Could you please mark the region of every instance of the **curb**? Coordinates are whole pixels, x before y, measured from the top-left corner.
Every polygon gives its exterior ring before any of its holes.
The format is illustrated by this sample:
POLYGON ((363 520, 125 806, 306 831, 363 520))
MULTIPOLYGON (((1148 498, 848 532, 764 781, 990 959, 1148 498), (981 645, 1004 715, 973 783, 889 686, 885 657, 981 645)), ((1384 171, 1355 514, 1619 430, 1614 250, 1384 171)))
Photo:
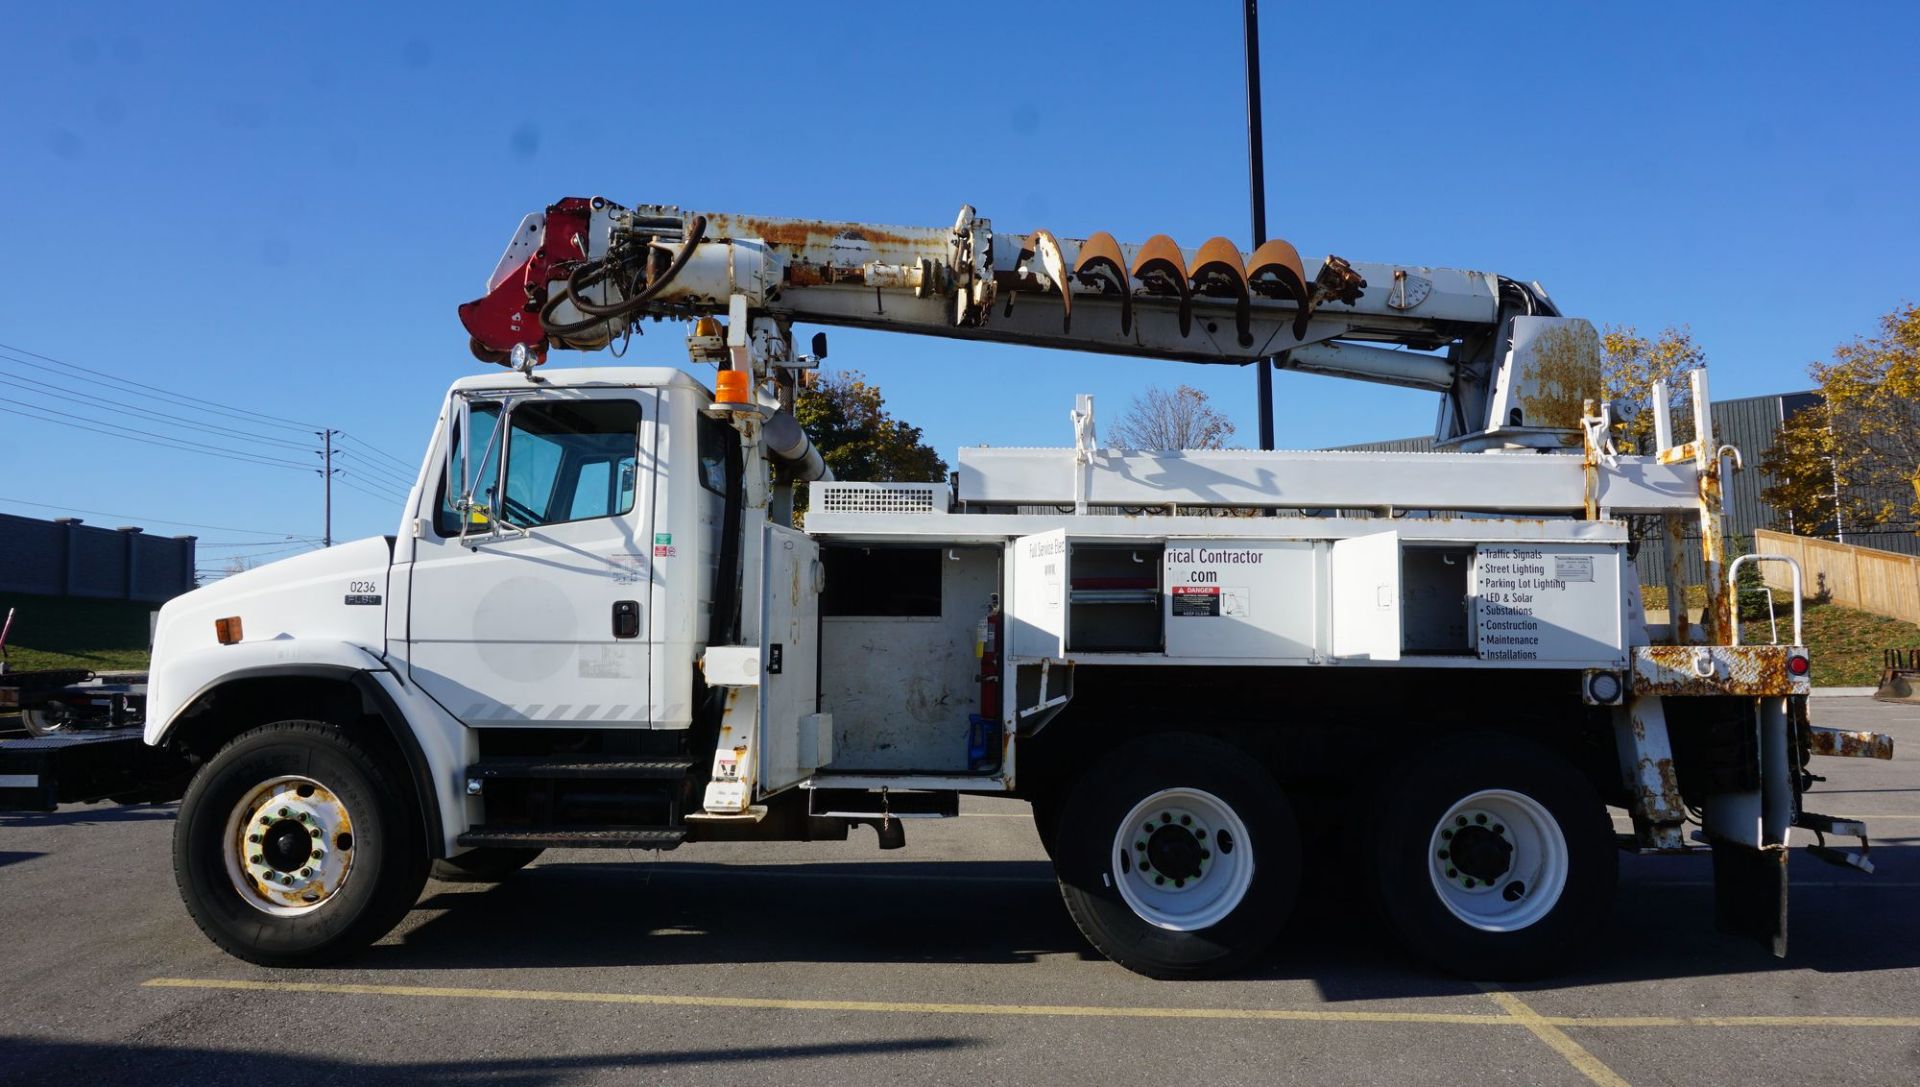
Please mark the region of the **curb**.
POLYGON ((1857 687, 1831 687, 1815 688, 1810 692, 1813 697, 1871 697, 1877 693, 1878 688, 1869 686, 1859 686, 1857 687))

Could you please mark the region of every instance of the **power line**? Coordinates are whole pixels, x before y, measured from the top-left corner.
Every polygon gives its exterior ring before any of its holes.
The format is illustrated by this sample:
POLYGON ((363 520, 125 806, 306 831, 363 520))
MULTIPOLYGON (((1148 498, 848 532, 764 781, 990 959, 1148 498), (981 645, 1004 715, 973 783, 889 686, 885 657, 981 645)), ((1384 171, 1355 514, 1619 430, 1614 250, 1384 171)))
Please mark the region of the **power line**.
POLYGON ((355 471, 410 489, 414 482, 413 477, 403 475, 376 462, 371 461, 354 450, 344 450, 336 449, 336 455, 341 457, 354 456, 355 471))
MULTIPOLYGON (((71 363, 20 347, 0 342, 0 349, 17 352, 57 366, 95 375, 121 385, 129 386, 173 400, 204 407, 200 410, 209 410, 224 414, 235 413, 303 431, 318 429, 316 425, 201 398, 188 396, 166 389, 119 377, 110 373, 71 363)), ((17 363, 25 360, 13 359, 17 363)))
POLYGON ((385 501, 404 501, 404 496, 396 496, 380 493, 360 487, 346 479, 342 478, 339 483, 344 486, 368 496, 385 501))
MULTIPOLYGON (((91 509, 70 507, 0 496, 2 502, 72 513, 82 513, 133 521, 143 521, 177 526, 243 533, 254 533, 286 539, 314 539, 310 536, 274 531, 181 521, 91 509)), ((264 544, 271 541, 259 541, 264 544)))
POLYGON ((411 486, 403 487, 398 486, 379 478, 362 474, 357 470, 337 469, 338 474, 344 479, 350 477, 362 483, 376 488, 384 492, 389 492, 394 498, 403 498, 411 490, 411 486))
POLYGON ((341 436, 385 458, 407 472, 417 471, 418 465, 406 461, 389 453, 356 435, 342 431, 341 436))
POLYGON ((254 464, 306 471, 316 470, 312 466, 250 454, 241 451, 130 429, 111 429, 91 424, 82 417, 48 408, 39 408, 39 411, 61 416, 74 422, 64 422, 44 418, 40 413, 23 411, 0 405, 0 411, 28 418, 149 444, 254 464))
MULTIPOLYGON (((133 411, 152 418, 222 437, 235 437, 282 446, 301 451, 311 451, 309 446, 291 440, 211 425, 95 395, 23 377, 0 375, 0 382, 18 387, 36 386, 67 397, 75 397, 83 401, 133 411)), ((41 392, 33 395, 45 396, 49 393, 41 392)))

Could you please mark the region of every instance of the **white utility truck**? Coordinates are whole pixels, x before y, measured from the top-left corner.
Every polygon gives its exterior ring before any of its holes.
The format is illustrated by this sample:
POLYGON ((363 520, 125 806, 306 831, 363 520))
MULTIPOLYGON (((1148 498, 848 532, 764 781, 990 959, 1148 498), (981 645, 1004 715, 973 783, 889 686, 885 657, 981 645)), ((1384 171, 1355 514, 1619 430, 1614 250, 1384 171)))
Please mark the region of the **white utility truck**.
MULTIPOLYGON (((1861 737, 1811 727, 1796 604, 1790 640, 1740 645, 1722 559, 1720 469, 1702 375, 1691 386, 1691 438, 1675 436, 1664 389, 1656 398, 1657 454, 1616 454, 1592 325, 1561 316, 1540 287, 1477 271, 1304 260, 1283 240, 1244 254, 1232 244, 997 234, 968 207, 950 229, 716 215, 571 197, 523 220, 481 299, 460 308, 475 354, 504 368, 452 385, 396 532, 240 574, 167 603, 158 623, 144 741, 192 763, 174 847, 180 890, 201 928, 231 954, 270 965, 316 961, 375 941, 412 905, 427 875, 497 880, 548 847, 672 848, 688 841, 842 839, 858 823, 897 847, 905 820, 956 815, 960 793, 1028 799, 1072 918, 1102 954, 1153 977, 1218 975, 1268 946, 1304 888, 1369 886, 1386 922, 1421 957, 1478 978, 1548 971, 1608 917, 1619 850, 1711 855, 1721 925, 1784 949, 1789 828, 1860 837, 1864 827, 1803 810, 1809 754, 1854 752, 1861 737), (965 448, 950 482, 834 482, 788 410, 825 346, 795 350, 796 322, 1211 363, 1273 365, 1439 392, 1438 452, 1156 452, 1102 448, 1084 401, 1069 449, 965 448), (1704 536, 1708 586, 1703 622, 1647 623, 1628 515, 1704 536), (710 385, 674 368, 540 368, 551 348, 601 349, 659 320, 684 329, 691 363, 718 367, 710 385), (804 531, 789 522, 798 483, 809 485, 804 531)), ((1821 857, 1869 868, 1821 840, 1821 857)))

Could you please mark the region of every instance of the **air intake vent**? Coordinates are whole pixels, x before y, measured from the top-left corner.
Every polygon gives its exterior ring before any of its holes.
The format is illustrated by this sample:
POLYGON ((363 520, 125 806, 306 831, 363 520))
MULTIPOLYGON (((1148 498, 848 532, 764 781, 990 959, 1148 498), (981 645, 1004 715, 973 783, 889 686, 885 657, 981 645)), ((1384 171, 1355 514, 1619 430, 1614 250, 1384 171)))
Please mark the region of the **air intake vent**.
POLYGON ((813 508, 821 512, 846 513, 928 514, 945 512, 945 485, 934 483, 860 483, 834 482, 811 485, 813 508))

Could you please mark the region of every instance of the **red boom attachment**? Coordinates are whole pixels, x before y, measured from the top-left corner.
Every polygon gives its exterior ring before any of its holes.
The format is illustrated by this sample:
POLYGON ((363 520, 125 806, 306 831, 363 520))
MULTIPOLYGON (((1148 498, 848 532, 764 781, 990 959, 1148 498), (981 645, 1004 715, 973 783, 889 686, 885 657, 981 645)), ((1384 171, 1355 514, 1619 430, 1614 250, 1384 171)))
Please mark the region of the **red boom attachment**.
POLYGON ((545 355, 547 336, 538 314, 549 298, 549 284, 567 280, 586 258, 584 248, 593 209, 590 198, 568 197, 546 208, 544 222, 529 219, 525 230, 539 232, 538 238, 524 239, 517 236, 509 245, 508 256, 532 242, 532 253, 522 264, 497 273, 485 296, 458 307, 460 320, 471 336, 470 346, 475 356, 487 362, 507 363, 514 345, 523 345, 538 355, 545 355))

